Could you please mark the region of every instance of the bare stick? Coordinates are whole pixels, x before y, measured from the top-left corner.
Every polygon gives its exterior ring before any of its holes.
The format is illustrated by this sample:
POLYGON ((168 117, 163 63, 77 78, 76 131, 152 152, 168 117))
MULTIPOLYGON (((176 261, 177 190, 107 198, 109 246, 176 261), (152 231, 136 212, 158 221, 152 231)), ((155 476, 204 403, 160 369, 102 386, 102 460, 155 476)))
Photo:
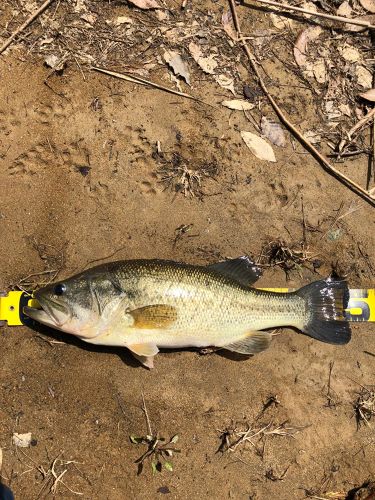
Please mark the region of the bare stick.
POLYGON ((270 94, 259 72, 256 61, 242 35, 234 0, 229 0, 232 12, 235 28, 237 32, 239 41, 241 42, 249 60, 251 66, 258 80, 260 86, 270 102, 274 110, 282 122, 293 134, 306 149, 317 159, 321 162, 327 171, 337 178, 348 187, 357 194, 361 196, 372 205, 375 206, 375 201, 367 191, 357 183, 348 177, 333 166, 323 154, 322 154, 307 140, 303 136, 284 114, 276 102, 270 94))
POLYGON ((375 113, 375 108, 374 108, 370 111, 362 118, 348 131, 347 135, 349 139, 350 140, 351 140, 354 133, 355 133, 363 126, 374 117, 375 113))
POLYGON ((147 424, 148 430, 149 435, 152 436, 152 432, 151 425, 147 409, 145 402, 144 394, 142 390, 142 398, 143 404, 142 409, 145 415, 147 424))
POLYGON ((2 54, 6 49, 20 33, 34 21, 47 7, 55 1, 56 0, 46 0, 40 7, 37 11, 36 11, 12 34, 0 48, 0 54, 2 54))
MULTIPOLYGON (((303 13, 313 16, 320 17, 350 24, 364 27, 368 29, 375 29, 374 25, 367 21, 356 19, 352 19, 341 16, 336 16, 313 11, 306 9, 276 2, 271 0, 253 0, 259 3, 272 6, 277 7, 281 9, 286 9, 303 13)), ((251 7, 251 5, 244 2, 243 5, 246 6, 251 7)))
POLYGON ((97 67, 92 67, 93 70, 121 79, 134 83, 144 85, 148 85, 161 90, 183 97, 203 103, 200 99, 185 93, 177 91, 142 78, 135 76, 129 76, 125 74, 115 72, 101 68, 97 67))

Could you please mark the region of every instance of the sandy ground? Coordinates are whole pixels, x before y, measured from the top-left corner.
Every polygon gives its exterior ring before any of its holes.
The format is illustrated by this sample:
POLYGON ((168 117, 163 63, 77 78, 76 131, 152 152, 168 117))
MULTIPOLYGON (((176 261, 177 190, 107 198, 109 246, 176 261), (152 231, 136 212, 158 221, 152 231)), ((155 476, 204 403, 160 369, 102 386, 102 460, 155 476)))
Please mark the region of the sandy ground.
MULTIPOLYGON (((291 274, 289 282, 281 268, 267 268, 258 285, 298 287, 329 273, 333 266, 349 276, 350 287, 374 286, 374 210, 325 172, 300 146, 294 148, 289 138, 286 148, 275 148, 278 163, 259 162, 243 144, 238 131, 249 125, 243 114, 204 105, 152 89, 147 89, 84 70, 84 75, 71 64, 61 76, 51 76, 49 89, 43 82, 49 71, 39 58, 12 51, 0 60, 0 180, 1 190, 0 289, 7 290, 25 276, 58 266, 61 279, 99 259, 164 258, 202 264, 247 253, 257 257, 265 243, 280 238, 294 245, 303 240, 302 199, 309 250, 322 264, 315 272, 310 264, 291 274), (160 159, 156 153, 157 140, 165 154, 179 153, 193 167, 212 162, 219 168, 215 178, 202 179, 202 196, 191 197, 166 189, 159 179, 160 159), (354 206, 359 209, 334 223, 340 206, 343 214, 354 206), (183 225, 193 226, 176 241, 176 229, 183 225)), ((3 481, 11 486, 17 499, 76 498, 75 491, 90 499, 207 498, 298 499, 330 492, 345 493, 375 476, 375 443, 373 427, 357 426, 353 405, 362 386, 372 385, 375 374, 375 359, 363 351, 375 352, 375 327, 369 324, 354 324, 352 342, 342 348, 323 344, 284 328, 267 351, 249 360, 218 353, 203 355, 188 349, 158 354, 154 372, 140 367, 125 349, 93 347, 43 328, 5 327, 0 329, 0 446, 3 450, 3 481), (169 438, 178 433, 180 453, 172 457, 174 471, 152 474, 149 462, 139 476, 134 462, 147 448, 130 443, 129 436, 148 434, 142 406, 143 391, 153 432, 169 438), (292 436, 270 435, 255 445, 244 443, 233 452, 218 452, 223 430, 280 424, 300 431, 292 436), (16 450, 11 441, 13 432, 32 432, 34 447, 16 450), (68 469, 53 495, 50 468, 56 456, 65 462, 56 464, 57 474, 68 469), (280 402, 263 408, 271 396, 280 402), (327 395, 330 365, 332 369, 329 399, 327 395)), ((289 103, 296 122, 303 124, 316 120, 307 89, 295 94, 287 90, 278 92, 279 101, 289 103)), ((363 183, 366 176, 366 160, 355 159, 341 169, 363 183)), ((202 81, 198 91, 208 102, 221 102, 224 90, 202 81)), ((276 63, 268 69, 282 81, 285 76, 276 63)))

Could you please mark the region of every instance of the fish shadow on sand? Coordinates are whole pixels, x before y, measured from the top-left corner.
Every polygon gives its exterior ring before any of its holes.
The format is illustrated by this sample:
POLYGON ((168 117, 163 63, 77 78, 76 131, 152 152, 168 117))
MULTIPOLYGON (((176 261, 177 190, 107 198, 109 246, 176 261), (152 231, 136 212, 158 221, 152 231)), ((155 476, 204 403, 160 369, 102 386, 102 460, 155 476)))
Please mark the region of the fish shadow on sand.
POLYGON ((70 335, 48 327, 38 323, 34 322, 27 325, 30 329, 44 337, 46 341, 57 341, 74 346, 89 352, 102 353, 117 354, 124 363, 134 368, 144 368, 132 355, 126 347, 108 346, 91 344, 84 341, 73 335, 70 335))

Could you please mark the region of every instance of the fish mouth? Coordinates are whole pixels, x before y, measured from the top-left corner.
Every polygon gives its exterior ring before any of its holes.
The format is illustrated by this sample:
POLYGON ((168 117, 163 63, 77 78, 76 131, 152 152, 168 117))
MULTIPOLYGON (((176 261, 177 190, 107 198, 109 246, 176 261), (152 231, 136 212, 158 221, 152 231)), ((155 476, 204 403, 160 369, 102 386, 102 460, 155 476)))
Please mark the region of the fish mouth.
POLYGON ((43 324, 56 328, 61 329, 66 322, 71 318, 71 314, 68 307, 56 302, 50 300, 44 299, 39 296, 35 296, 42 308, 37 308, 28 306, 24 306, 23 309, 24 314, 33 319, 43 324))

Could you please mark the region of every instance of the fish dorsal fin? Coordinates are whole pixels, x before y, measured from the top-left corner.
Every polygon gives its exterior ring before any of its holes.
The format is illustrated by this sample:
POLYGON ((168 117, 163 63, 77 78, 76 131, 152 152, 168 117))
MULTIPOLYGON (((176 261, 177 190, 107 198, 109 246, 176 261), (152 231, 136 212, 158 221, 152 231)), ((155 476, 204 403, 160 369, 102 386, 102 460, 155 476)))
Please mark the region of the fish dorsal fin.
POLYGON ((133 327, 143 329, 162 329, 170 326, 177 320, 177 311, 175 307, 163 304, 157 304, 148 306, 129 311, 129 314, 133 317, 134 321, 133 327))
POLYGON ((207 268, 215 271, 225 276, 229 277, 242 284, 246 286, 250 285, 254 283, 258 280, 262 273, 261 269, 252 261, 246 256, 241 256, 241 257, 209 265, 207 268))
POLYGON ((265 350, 269 347, 272 339, 272 335, 267 332, 256 331, 254 332, 248 332, 246 336, 242 339, 233 343, 223 346, 224 349, 243 354, 251 355, 256 354, 265 350))

